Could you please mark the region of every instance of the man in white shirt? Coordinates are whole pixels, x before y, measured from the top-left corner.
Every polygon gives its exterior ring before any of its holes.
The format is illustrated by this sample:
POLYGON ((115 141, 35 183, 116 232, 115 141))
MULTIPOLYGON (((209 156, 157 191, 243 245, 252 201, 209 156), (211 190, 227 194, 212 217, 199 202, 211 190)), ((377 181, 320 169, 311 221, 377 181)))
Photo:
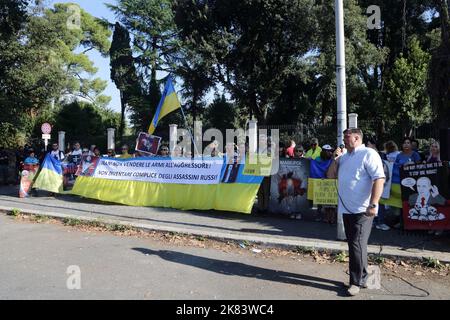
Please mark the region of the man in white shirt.
POLYGON ((50 152, 51 156, 60 161, 63 161, 65 158, 64 152, 60 150, 59 151, 59 147, 58 143, 53 143, 52 146, 52 150, 50 152))
POLYGON ((83 151, 79 142, 75 142, 73 146, 74 146, 74 149, 72 151, 69 155, 70 155, 73 163, 79 164, 81 163, 81 159, 83 152, 83 151))
POLYGON ((344 140, 347 153, 338 158, 338 212, 343 215, 345 231, 349 248, 349 263, 350 285, 348 289, 348 294, 353 296, 359 293, 361 287, 366 287, 368 275, 367 248, 368 241, 372 227, 373 219, 377 214, 378 210, 379 201, 383 191, 385 176, 381 159, 377 152, 373 149, 367 148, 363 145, 363 134, 361 130, 355 128, 353 129, 348 129, 344 131, 344 140))

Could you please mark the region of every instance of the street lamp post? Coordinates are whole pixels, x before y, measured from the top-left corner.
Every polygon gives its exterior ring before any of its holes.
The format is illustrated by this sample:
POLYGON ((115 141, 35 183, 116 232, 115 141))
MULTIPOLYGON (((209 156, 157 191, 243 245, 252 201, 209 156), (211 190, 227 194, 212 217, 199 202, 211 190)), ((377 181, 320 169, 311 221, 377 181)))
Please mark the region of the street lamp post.
POLYGON ((343 0, 335 0, 336 24, 336 72, 337 94, 337 145, 343 144, 343 132, 347 126, 347 116, 346 93, 346 77, 345 52, 344 18, 343 0))
MULTIPOLYGON (((335 0, 336 30, 336 73, 337 95, 337 147, 343 143, 343 132, 347 126, 346 88, 346 80, 345 57, 345 46, 344 23, 344 19, 343 0, 335 0)), ((344 229, 342 213, 337 215, 337 238, 340 240, 346 240, 344 229)))

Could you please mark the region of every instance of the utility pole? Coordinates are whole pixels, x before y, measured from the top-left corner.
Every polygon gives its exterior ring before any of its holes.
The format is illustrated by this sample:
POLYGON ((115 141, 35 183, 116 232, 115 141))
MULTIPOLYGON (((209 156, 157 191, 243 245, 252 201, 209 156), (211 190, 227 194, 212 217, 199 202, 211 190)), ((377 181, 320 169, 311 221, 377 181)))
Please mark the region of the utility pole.
POLYGON ((345 46, 344 23, 344 19, 343 0, 335 0, 336 24, 336 73, 337 95, 337 144, 338 146, 343 143, 343 132, 347 127, 347 115, 346 92, 346 78, 345 55, 345 46))
MULTIPOLYGON (((343 143, 343 132, 347 127, 347 118, 346 95, 346 80, 345 57, 345 46, 344 23, 344 19, 343 0, 335 0, 336 30, 336 73, 337 95, 337 147, 343 143)), ((344 229, 342 213, 337 215, 337 238, 340 240, 346 240, 344 229)))

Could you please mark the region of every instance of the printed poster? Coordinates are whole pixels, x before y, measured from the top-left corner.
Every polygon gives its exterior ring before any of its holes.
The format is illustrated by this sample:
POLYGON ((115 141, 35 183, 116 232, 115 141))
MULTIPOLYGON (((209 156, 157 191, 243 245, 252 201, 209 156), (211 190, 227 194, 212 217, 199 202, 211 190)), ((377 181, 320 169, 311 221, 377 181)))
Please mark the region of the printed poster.
POLYGON ((401 168, 401 187, 404 224, 405 228, 410 230, 414 229, 437 230, 450 229, 449 171, 447 166, 442 163, 426 163, 422 164, 406 165, 401 168))
POLYGON ((279 159, 279 171, 271 177, 269 212, 278 213, 289 215, 299 213, 303 211, 308 210, 309 206, 307 198, 307 184, 309 172, 309 161, 306 159, 279 159))

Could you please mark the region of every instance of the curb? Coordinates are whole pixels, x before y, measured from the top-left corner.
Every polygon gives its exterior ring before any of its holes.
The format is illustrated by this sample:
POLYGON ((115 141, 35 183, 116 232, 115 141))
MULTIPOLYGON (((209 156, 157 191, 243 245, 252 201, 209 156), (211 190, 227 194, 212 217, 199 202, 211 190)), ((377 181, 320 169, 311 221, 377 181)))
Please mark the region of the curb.
MULTIPOLYGON (((134 228, 142 231, 171 232, 187 235, 200 236, 214 240, 242 242, 244 241, 269 247, 280 248, 291 250, 300 248, 305 249, 311 249, 319 251, 327 251, 333 253, 338 253, 348 250, 347 243, 343 242, 308 240, 296 240, 275 238, 271 238, 255 235, 226 233, 217 231, 206 231, 187 228, 157 225, 119 220, 94 218, 89 216, 66 214, 51 212, 43 212, 38 210, 28 209, 23 209, 12 207, 0 206, 0 212, 7 213, 15 209, 26 215, 38 215, 58 219, 74 219, 87 222, 100 222, 106 225, 120 225, 134 228)), ((439 252, 430 251, 412 252, 405 251, 397 248, 386 246, 368 245, 368 254, 372 254, 387 258, 402 259, 421 260, 425 257, 430 257, 435 258, 444 263, 450 263, 450 254, 439 252)))

